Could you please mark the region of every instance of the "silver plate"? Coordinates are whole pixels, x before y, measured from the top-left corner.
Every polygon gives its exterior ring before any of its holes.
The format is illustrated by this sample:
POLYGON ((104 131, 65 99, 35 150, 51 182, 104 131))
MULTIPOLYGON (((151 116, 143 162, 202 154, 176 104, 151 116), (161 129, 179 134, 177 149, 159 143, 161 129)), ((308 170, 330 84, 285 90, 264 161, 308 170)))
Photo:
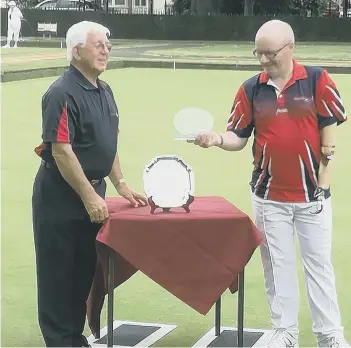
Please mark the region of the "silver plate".
POLYGON ((194 175, 192 169, 183 160, 183 159, 175 155, 163 155, 155 157, 145 168, 143 176, 144 190, 147 197, 152 200, 155 205, 161 208, 170 208, 181 207, 187 203, 190 197, 194 195, 194 175))

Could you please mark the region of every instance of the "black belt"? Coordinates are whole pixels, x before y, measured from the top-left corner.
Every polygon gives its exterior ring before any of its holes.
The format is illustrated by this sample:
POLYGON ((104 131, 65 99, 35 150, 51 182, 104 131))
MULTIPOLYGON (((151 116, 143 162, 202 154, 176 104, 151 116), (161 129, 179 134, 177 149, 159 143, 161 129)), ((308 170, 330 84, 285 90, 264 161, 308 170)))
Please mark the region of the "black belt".
MULTIPOLYGON (((57 165, 54 163, 52 163, 42 160, 41 163, 44 168, 57 168, 57 165)), ((89 181, 93 186, 97 184, 102 182, 102 179, 98 179, 100 180, 89 180, 89 181)))

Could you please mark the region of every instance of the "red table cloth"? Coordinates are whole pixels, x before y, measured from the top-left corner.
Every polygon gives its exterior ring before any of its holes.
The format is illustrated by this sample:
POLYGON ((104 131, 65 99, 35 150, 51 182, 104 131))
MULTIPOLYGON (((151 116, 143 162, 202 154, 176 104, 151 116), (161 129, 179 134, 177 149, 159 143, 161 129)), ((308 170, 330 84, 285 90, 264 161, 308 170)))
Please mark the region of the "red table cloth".
POLYGON ((150 206, 134 208, 123 198, 107 198, 110 217, 97 236, 97 248, 98 258, 95 276, 87 304, 87 312, 90 329, 95 336, 99 332, 100 316, 107 290, 108 266, 108 253, 111 249, 115 251, 115 270, 114 279, 116 288, 139 270, 179 299, 205 316, 227 288, 234 294, 238 288, 238 275, 245 267, 255 250, 263 241, 263 237, 248 216, 222 197, 196 197, 190 208, 190 213, 186 213, 183 208, 175 208, 168 212, 158 209, 154 214, 150 214, 150 206))

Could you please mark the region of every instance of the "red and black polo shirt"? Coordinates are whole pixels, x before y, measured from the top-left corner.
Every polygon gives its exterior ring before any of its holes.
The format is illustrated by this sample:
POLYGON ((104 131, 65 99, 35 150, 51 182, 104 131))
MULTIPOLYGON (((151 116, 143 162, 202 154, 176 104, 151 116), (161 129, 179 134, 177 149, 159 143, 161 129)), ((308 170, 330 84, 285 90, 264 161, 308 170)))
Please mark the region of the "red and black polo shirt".
POLYGON ((227 130, 232 131, 240 137, 249 138, 254 131, 254 138, 252 150, 254 159, 254 167, 250 184, 253 193, 262 198, 282 202, 309 202, 314 200, 313 194, 318 182, 318 175, 321 149, 320 130, 324 127, 335 123, 340 124, 347 120, 345 109, 337 87, 325 69, 317 67, 303 66, 294 60, 293 76, 281 92, 269 78, 267 73, 263 72, 245 81, 238 91, 233 104, 227 126, 227 130))

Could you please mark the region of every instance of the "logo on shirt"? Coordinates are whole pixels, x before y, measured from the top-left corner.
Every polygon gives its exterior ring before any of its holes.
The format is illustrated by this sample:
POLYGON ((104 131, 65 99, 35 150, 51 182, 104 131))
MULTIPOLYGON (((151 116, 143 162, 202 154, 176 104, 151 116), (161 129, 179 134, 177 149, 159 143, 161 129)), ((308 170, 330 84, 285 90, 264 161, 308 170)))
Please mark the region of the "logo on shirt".
POLYGON ((280 113, 287 113, 288 111, 288 109, 286 108, 278 108, 276 112, 276 115, 280 113))
POLYGON ((294 101, 302 101, 307 103, 311 103, 313 102, 313 98, 309 98, 302 96, 300 97, 294 97, 294 101))

